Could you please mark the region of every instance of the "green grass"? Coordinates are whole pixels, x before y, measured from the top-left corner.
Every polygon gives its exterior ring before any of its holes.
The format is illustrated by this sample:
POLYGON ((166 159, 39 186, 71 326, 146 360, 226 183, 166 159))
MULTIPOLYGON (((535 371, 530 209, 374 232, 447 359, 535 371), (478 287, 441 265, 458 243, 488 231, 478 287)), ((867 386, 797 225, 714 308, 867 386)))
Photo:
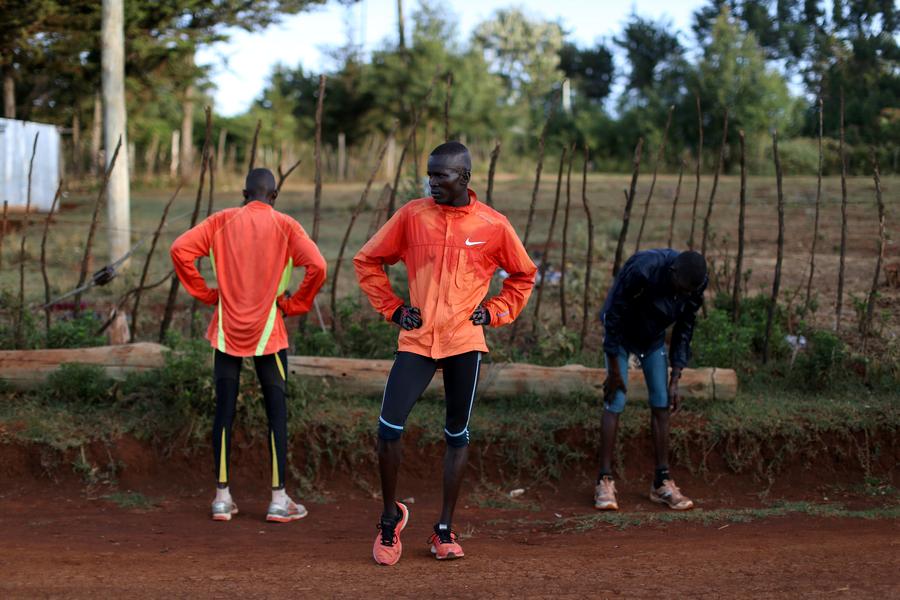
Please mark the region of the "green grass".
MULTIPOLYGON (((688 402, 684 413, 674 421, 671 443, 674 462, 698 474, 708 472, 707 458, 713 453, 724 458, 729 470, 772 482, 787 464, 837 459, 856 468, 867 477, 879 477, 883 454, 896 447, 900 410, 893 393, 839 392, 810 396, 777 389, 743 392, 734 401, 688 402)), ((63 454, 76 450, 73 466, 88 482, 114 478, 118 464, 93 465, 85 458, 84 447, 93 442, 108 443, 129 434, 165 452, 181 447, 206 448, 214 410, 208 351, 202 343, 184 345, 181 353, 172 353, 164 369, 131 376, 124 382, 112 384, 98 370, 76 369, 66 377, 56 377, 40 390, 27 393, 8 390, 0 393, 0 437, 42 445, 63 454)), ((471 424, 474 465, 489 465, 479 475, 507 490, 535 480, 557 479, 569 470, 591 461, 599 444, 599 398, 584 396, 547 398, 525 397, 477 401, 471 424)), ((289 433, 293 438, 293 475, 310 488, 326 467, 349 467, 374 461, 372 450, 381 398, 345 397, 311 382, 289 382, 289 433)), ((407 427, 407 452, 443 445, 444 405, 440 398, 423 398, 412 413, 407 427)), ((265 410, 249 368, 243 377, 236 423, 253 440, 261 442, 266 434, 265 410)), ((632 402, 620 421, 619 444, 648 437, 649 411, 642 403, 632 402)), ((483 502, 499 502, 497 493, 487 493, 483 502)), ((625 476, 625 464, 619 464, 619 472, 625 476)))
POLYGON ((700 524, 706 526, 717 526, 751 522, 765 519, 795 515, 830 518, 885 519, 897 519, 900 515, 900 503, 891 505, 860 510, 852 510, 839 503, 824 504, 804 502, 781 502, 768 507, 735 509, 715 509, 711 510, 697 509, 681 512, 626 513, 616 512, 603 512, 566 518, 547 523, 562 531, 587 531, 606 525, 622 530, 631 527, 683 522, 700 524))
POLYGON ((103 498, 115 504, 123 509, 130 510, 140 510, 145 511, 155 508, 155 501, 138 492, 131 491, 125 492, 120 491, 104 495, 103 498))

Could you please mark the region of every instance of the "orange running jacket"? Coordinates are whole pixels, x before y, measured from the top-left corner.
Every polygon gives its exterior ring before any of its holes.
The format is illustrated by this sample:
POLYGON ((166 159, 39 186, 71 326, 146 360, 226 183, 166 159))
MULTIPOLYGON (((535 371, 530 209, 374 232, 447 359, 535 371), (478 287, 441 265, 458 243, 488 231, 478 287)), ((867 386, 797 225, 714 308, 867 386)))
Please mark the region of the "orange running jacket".
POLYGON ((491 312, 490 326, 498 327, 512 322, 524 308, 533 288, 536 268, 506 217, 477 200, 475 193, 469 189, 470 203, 463 207, 442 206, 429 197, 408 202, 367 242, 354 258, 354 265, 360 285, 375 309, 388 320, 404 301, 393 290, 382 265, 404 261, 408 274, 410 305, 420 308, 423 324, 419 329, 399 332, 399 349, 436 359, 472 351, 488 352, 482 327, 473 325, 469 318, 481 302, 491 312), (508 273, 500 294, 484 301, 493 275, 498 266, 508 273))
POLYGON ((316 246, 297 221, 263 202, 252 201, 242 207, 227 209, 214 214, 176 239, 170 251, 177 275, 188 292, 203 303, 217 306, 207 332, 207 338, 215 349, 234 356, 257 356, 274 353, 288 347, 288 339, 281 312, 288 316, 308 312, 317 293, 326 278, 326 263, 316 246), (209 256, 219 289, 209 288, 195 265, 197 258, 209 256), (288 299, 284 294, 289 284, 293 267, 306 267, 304 278, 297 292, 288 299))

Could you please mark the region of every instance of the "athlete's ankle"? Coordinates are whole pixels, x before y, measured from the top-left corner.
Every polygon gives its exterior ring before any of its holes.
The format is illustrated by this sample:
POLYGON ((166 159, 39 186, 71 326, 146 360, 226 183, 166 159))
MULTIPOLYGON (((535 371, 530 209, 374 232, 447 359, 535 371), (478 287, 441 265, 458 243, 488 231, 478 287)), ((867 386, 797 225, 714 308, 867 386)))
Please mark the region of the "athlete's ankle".
POLYGON ((271 501, 280 504, 285 505, 290 499, 286 492, 285 488, 281 488, 279 489, 273 489, 272 494, 271 501))
POLYGON ((230 490, 228 486, 222 487, 217 486, 216 491, 215 501, 231 501, 231 497, 230 490))
POLYGON ((392 503, 390 507, 386 507, 381 516, 382 521, 398 521, 401 515, 396 503, 392 503))

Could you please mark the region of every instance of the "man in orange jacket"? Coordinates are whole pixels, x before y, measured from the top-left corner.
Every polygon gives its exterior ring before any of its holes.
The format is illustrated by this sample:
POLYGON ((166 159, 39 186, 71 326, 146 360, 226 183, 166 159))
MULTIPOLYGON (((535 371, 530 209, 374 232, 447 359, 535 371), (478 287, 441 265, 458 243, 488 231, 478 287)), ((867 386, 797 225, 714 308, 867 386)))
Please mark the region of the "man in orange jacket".
POLYGON ((394 499, 401 456, 400 438, 408 415, 438 369, 443 368, 446 402, 443 510, 430 541, 432 552, 439 560, 464 556, 451 523, 468 454, 469 434, 468 425, 475 396, 482 353, 488 352, 482 326, 498 327, 512 322, 525 306, 533 288, 536 268, 509 222, 502 214, 479 202, 474 192, 468 188, 472 162, 466 147, 456 141, 439 145, 428 158, 428 173, 431 197, 409 201, 370 239, 353 259, 360 286, 378 312, 401 327, 398 353, 386 383, 379 420, 378 453, 384 507, 373 549, 373 557, 378 564, 394 565, 402 553, 400 534, 409 520, 409 508, 394 499), (393 290, 383 267, 403 260, 408 272, 409 302, 405 302, 393 290), (485 301, 492 277, 499 267, 508 273, 500 294, 485 301))
POLYGON ((297 221, 273 208, 277 194, 274 176, 268 169, 254 169, 246 177, 243 206, 220 211, 180 236, 172 245, 171 256, 178 276, 187 291, 200 301, 217 307, 208 329, 207 338, 215 349, 214 366, 216 409, 212 435, 217 489, 211 512, 213 520, 228 521, 239 511, 229 491, 229 465, 232 423, 234 419, 243 357, 253 357, 265 404, 269 427, 268 443, 272 465, 272 498, 267 515, 267 521, 288 522, 307 516, 307 509, 289 498, 285 490, 287 440, 286 377, 288 337, 282 317, 307 313, 326 277, 326 263, 316 246, 297 221), (211 261, 218 288, 209 288, 195 265, 196 259, 207 256, 211 261), (292 296, 286 293, 293 267, 305 267, 305 276, 297 292, 292 296))

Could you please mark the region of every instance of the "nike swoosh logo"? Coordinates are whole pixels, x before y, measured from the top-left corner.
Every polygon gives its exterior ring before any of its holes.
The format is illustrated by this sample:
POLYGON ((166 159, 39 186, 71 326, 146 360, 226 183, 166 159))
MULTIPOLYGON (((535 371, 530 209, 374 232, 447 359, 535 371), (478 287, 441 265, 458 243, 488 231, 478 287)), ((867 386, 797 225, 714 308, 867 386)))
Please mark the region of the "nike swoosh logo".
POLYGON ((465 245, 468 246, 473 246, 477 245, 484 244, 487 242, 485 241, 477 241, 473 242, 471 241, 467 238, 465 241, 465 245))

